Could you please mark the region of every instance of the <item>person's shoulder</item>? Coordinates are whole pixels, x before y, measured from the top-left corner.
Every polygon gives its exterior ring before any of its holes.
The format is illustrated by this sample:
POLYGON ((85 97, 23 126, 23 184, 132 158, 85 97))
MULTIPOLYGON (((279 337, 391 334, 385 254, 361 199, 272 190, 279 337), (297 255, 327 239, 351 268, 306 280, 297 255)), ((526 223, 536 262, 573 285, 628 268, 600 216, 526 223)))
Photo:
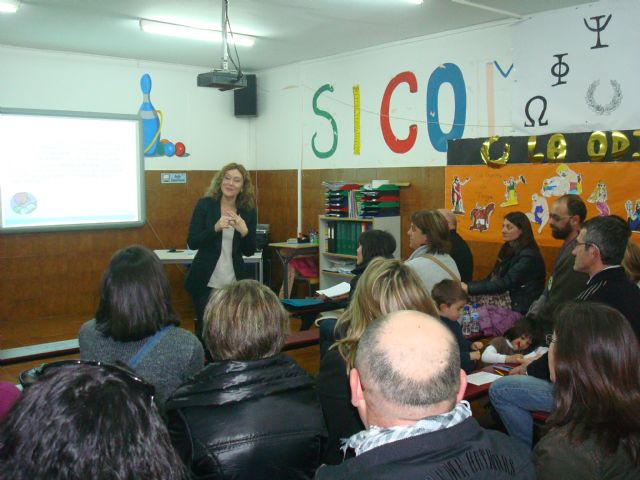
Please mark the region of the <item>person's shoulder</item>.
POLYGON ((97 335, 98 333, 96 326, 96 319, 92 319, 85 322, 80 328, 79 332, 79 336, 84 338, 97 335))
POLYGON ((201 343, 196 336, 192 333, 180 327, 174 327, 169 330, 166 335, 166 342, 179 347, 184 348, 193 349, 194 346, 201 346, 201 343))

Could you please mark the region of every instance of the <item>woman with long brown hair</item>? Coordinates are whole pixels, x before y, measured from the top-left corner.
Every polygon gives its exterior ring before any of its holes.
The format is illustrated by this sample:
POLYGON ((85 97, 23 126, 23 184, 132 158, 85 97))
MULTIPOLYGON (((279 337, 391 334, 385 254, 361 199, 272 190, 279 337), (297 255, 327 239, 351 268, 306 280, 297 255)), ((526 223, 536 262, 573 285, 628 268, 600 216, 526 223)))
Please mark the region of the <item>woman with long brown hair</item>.
POLYGON ((317 380, 318 391, 329 436, 325 459, 326 464, 339 464, 343 456, 340 451, 340 439, 348 437, 364 428, 357 411, 351 404, 347 370, 353 366, 358 342, 368 325, 384 315, 399 310, 416 310, 440 318, 435 306, 423 283, 413 270, 398 260, 378 257, 371 260, 359 281, 350 303, 343 315, 339 319, 335 330, 344 333, 341 337, 321 360, 320 370, 317 380))
POLYGON ((551 431, 540 440, 534 451, 539 479, 640 479, 640 351, 638 341, 627 319, 618 311, 605 305, 585 302, 566 304, 556 314, 556 322, 549 352, 549 367, 554 386, 555 408, 548 420, 551 431))

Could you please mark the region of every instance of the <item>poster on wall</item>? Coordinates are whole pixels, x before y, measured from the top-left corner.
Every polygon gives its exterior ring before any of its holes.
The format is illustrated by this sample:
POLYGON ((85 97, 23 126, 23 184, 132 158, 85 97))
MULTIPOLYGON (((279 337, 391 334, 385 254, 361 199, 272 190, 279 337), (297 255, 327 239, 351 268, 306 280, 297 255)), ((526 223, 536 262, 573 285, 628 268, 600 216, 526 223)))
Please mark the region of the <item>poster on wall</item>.
POLYGON ((610 129, 614 126, 622 129, 635 128, 638 124, 637 113, 640 109, 640 97, 636 93, 640 65, 632 51, 640 42, 640 30, 636 26, 640 8, 640 2, 622 0, 614 2, 598 2, 536 14, 514 25, 512 31, 514 70, 514 87, 512 99, 512 125, 516 131, 529 134, 556 132, 574 132, 610 129))
POLYGON ((626 219, 634 232, 640 235, 640 192, 637 188, 640 178, 640 130, 633 131, 595 132, 572 134, 557 134, 542 136, 463 139, 450 142, 445 177, 445 207, 451 209, 458 217, 458 231, 468 240, 502 242, 501 229, 504 216, 509 212, 522 211, 529 217, 538 245, 557 245, 548 225, 550 207, 557 198, 566 194, 579 194, 588 207, 588 217, 614 214, 626 219))

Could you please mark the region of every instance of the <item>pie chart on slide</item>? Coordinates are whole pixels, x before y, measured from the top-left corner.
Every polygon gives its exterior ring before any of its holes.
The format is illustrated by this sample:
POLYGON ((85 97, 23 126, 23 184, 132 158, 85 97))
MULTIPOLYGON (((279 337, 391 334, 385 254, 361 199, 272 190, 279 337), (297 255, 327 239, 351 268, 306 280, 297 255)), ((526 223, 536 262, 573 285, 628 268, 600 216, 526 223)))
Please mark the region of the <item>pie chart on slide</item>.
POLYGON ((35 197, 31 193, 25 192, 19 192, 14 195, 11 199, 11 207, 14 212, 21 215, 27 215, 37 209, 37 201, 35 197))

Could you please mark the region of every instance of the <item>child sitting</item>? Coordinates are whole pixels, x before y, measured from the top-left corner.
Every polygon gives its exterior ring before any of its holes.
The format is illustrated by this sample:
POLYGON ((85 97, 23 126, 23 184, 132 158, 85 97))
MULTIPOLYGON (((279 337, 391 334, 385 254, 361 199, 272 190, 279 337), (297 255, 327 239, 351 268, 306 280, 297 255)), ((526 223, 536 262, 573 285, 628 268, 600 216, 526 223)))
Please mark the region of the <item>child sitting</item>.
POLYGON ((474 361, 481 359, 479 350, 483 347, 483 342, 474 342, 472 343, 463 336, 461 327, 458 320, 468 300, 468 296, 461 287, 460 282, 449 279, 445 279, 434 285, 432 292, 432 297, 438 307, 441 319, 444 323, 451 331, 456 339, 459 346, 461 367, 465 372, 470 373, 475 367, 474 361))
POLYGON ((540 355, 546 352, 546 347, 539 347, 532 350, 534 339, 533 329, 529 320, 525 318, 517 322, 513 327, 506 331, 503 337, 495 337, 486 348, 482 355, 482 362, 487 364, 496 363, 521 363, 526 359, 540 355))

